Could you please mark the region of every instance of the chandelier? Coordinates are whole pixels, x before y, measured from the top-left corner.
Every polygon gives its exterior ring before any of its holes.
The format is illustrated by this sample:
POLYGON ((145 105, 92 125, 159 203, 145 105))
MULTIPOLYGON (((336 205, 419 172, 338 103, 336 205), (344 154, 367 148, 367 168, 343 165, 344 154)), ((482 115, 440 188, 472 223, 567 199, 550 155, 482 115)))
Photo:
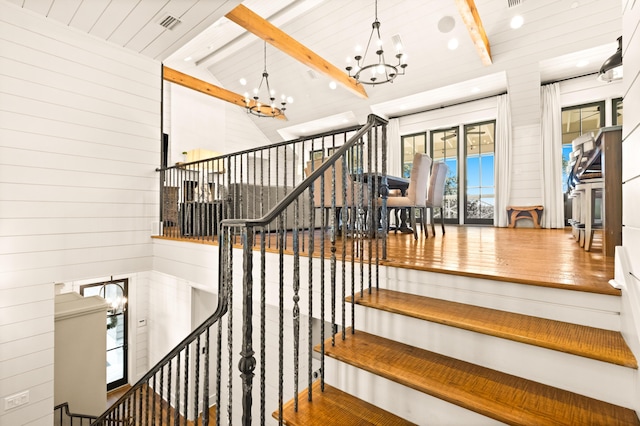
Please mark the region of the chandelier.
POLYGON ((396 53, 397 64, 392 64, 386 63, 382 43, 382 39, 380 33, 380 24, 377 14, 377 0, 375 2, 375 18, 367 45, 362 56, 358 53, 354 58, 356 62, 356 67, 351 66, 351 58, 347 59, 348 65, 346 69, 351 77, 355 78, 358 83, 370 85, 376 85, 391 82, 399 75, 404 75, 407 64, 403 62, 402 44, 399 35, 394 35, 392 39, 396 53), (368 52, 373 40, 375 52, 377 56, 377 62, 373 62, 367 65, 365 61, 368 52), (374 34, 377 38, 374 40, 374 34))
POLYGON ((107 301, 108 305, 107 312, 108 316, 115 316, 123 313, 126 311, 127 299, 124 289, 119 283, 112 281, 103 284, 99 291, 99 295, 107 301))
POLYGON ((286 107, 286 103, 293 103, 293 98, 282 94, 280 101, 280 107, 276 107, 275 91, 270 88, 266 62, 266 41, 264 44, 264 68, 259 86, 253 89, 253 95, 250 99, 249 93, 245 91, 244 96, 245 107, 248 113, 260 117, 276 117, 284 114, 286 107), (260 92, 263 88, 266 95, 263 99, 267 99, 266 103, 260 100, 260 92))

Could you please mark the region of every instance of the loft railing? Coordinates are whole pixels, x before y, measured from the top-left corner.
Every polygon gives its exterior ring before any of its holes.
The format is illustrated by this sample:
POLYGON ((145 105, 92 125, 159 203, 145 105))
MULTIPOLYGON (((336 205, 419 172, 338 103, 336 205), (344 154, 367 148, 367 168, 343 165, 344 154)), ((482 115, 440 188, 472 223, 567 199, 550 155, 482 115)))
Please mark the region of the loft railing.
MULTIPOLYGON (((366 124, 338 145, 335 135, 326 135, 310 140, 296 141, 287 148, 281 143, 282 175, 291 177, 271 182, 291 182, 273 207, 266 210, 264 174, 258 172, 260 187, 254 195, 260 197, 258 217, 222 218, 217 227, 219 280, 216 312, 161 360, 106 412, 95 421, 93 425, 114 425, 129 421, 137 425, 186 425, 188 421, 203 425, 284 423, 285 401, 291 400, 296 411, 301 388, 305 398, 314 398, 312 384, 317 376, 323 389, 325 368, 324 348, 355 329, 354 297, 349 304, 346 298, 378 284, 379 262, 386 250, 386 121, 371 115, 366 124), (313 161, 313 151, 320 151, 319 161, 313 161), (215 424, 211 408, 215 407, 215 424)), ((225 175, 234 166, 233 157, 241 164, 244 153, 225 157, 225 175)), ((244 198, 240 201, 231 200, 242 212, 253 200, 244 198)), ((167 173, 164 169, 161 182, 167 182, 167 173)))
MULTIPOLYGON (((229 154, 187 163, 180 163, 158 170, 160 174, 160 213, 159 234, 165 237, 203 241, 216 241, 219 225, 223 219, 260 218, 286 197, 305 178, 303 170, 310 158, 326 158, 339 148, 361 128, 358 126, 229 154)), ((356 157, 348 157, 348 167, 353 170, 358 166, 356 157)), ((278 224, 272 223, 269 230, 275 232, 278 224)), ((294 208, 288 207, 287 216, 292 216, 294 208)), ((305 215, 310 212, 305 204, 305 215)), ((291 224, 290 218, 284 225, 291 224)))

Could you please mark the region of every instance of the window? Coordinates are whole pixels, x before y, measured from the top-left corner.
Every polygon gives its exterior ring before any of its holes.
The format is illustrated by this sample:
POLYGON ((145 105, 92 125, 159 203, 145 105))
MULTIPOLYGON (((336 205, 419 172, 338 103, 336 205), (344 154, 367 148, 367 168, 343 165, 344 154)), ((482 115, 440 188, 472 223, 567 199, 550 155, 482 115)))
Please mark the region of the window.
POLYGON ((623 123, 623 100, 622 98, 612 99, 612 124, 615 125, 622 125, 623 123))
POLYGON ((563 191, 567 192, 567 168, 569 161, 569 155, 572 150, 572 141, 577 137, 585 133, 592 131, 596 132, 605 124, 605 101, 564 108, 562 110, 562 169, 563 191))
POLYGON ((401 142, 401 157, 402 165, 401 163, 402 177, 409 178, 411 172, 415 153, 426 153, 426 133, 420 133, 418 134, 403 136, 401 142))
POLYGON ((494 168, 495 148, 494 142, 495 134, 495 121, 482 123, 464 125, 465 145, 465 223, 488 224, 493 224, 495 200, 494 168))
MULTIPOLYGON (((434 131, 431 134, 431 154, 433 162, 442 161, 448 165, 449 169, 445 184, 444 207, 445 221, 456 223, 458 222, 458 143, 458 126, 453 128, 434 131)), ((435 212, 434 217, 439 217, 439 210, 435 212)))

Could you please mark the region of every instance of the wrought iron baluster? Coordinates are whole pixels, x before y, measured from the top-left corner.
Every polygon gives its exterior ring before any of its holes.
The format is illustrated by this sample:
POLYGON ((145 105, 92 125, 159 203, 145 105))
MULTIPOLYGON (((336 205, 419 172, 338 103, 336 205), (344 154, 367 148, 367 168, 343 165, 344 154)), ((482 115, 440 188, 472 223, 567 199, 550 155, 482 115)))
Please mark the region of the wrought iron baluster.
POLYGON ((171 395, 172 373, 172 360, 171 358, 168 362, 167 369, 167 422, 170 422, 171 416, 171 410, 174 409, 173 406, 171 399, 171 395))
POLYGON ((209 365, 210 361, 210 330, 211 326, 206 328, 205 335, 205 343, 204 352, 205 356, 204 365, 204 371, 203 396, 203 403, 202 426, 209 426, 209 393, 210 371, 209 365))
MULTIPOLYGON (((227 317, 227 345, 228 363, 227 367, 228 375, 228 391, 227 420, 229 425, 233 424, 232 420, 233 408, 233 376, 231 373, 233 371, 233 277, 232 273, 233 257, 233 247, 229 243, 228 254, 228 262, 226 267, 226 271, 228 290, 228 305, 230 308, 227 317)), ((227 231, 235 233, 230 227, 227 231)))
POLYGON ((284 396, 283 385, 284 363, 284 335, 283 331, 284 327, 284 245, 283 216, 282 214, 278 216, 278 232, 279 262, 279 304, 278 302, 279 317, 279 394, 278 398, 279 424, 283 424, 283 410, 284 396))
POLYGON ((243 390, 242 405, 243 409, 242 424, 245 426, 251 425, 252 415, 251 411, 252 407, 252 384, 254 375, 254 371, 256 362, 252 345, 252 340, 253 326, 252 322, 253 310, 253 302, 252 298, 253 290, 253 255, 252 251, 253 241, 253 226, 247 226, 242 229, 242 238, 244 251, 243 256, 243 328, 243 340, 239 367, 243 384, 243 390))
POLYGON ((175 392, 175 396, 174 419, 174 426, 178 426, 180 422, 180 377, 181 359, 181 355, 182 351, 177 353, 176 362, 176 369, 175 392))
MULTIPOLYGON (((343 172, 341 181, 343 206, 341 212, 343 229, 342 234, 341 284, 341 310, 342 332, 342 340, 345 340, 345 328, 346 320, 345 305, 346 271, 347 233, 350 232, 352 241, 357 237, 357 231, 353 219, 349 220, 348 215, 350 209, 357 210, 357 204, 353 203, 354 197, 355 185, 351 185, 351 194, 348 193, 347 184, 347 179, 351 179, 350 175, 350 170, 347 165, 346 156, 343 156, 340 160, 342 163, 342 168, 343 172), (345 226, 349 221, 351 229, 349 231, 345 226)), ((351 211, 352 217, 355 213, 351 211)), ((351 256, 353 257, 353 250, 351 256)))
MULTIPOLYGON (((307 346, 308 354, 308 401, 312 401, 313 363, 312 365, 313 343, 312 327, 313 315, 313 257, 315 245, 315 222, 314 189, 315 183, 309 186, 309 218, 308 261, 308 332, 308 348, 307 346)), ((324 338, 321 335, 321 340, 324 338)))
POLYGON ((320 324, 321 328, 320 336, 321 354, 321 390, 324 391, 324 377, 325 355, 325 300, 326 302, 325 293, 325 236, 327 231, 326 226, 327 214, 325 206, 325 172, 320 177, 320 193, 321 219, 320 258, 320 287, 321 303, 320 307, 321 311, 321 320, 320 324))
POLYGON ((299 359, 300 320, 299 294, 300 286, 300 280, 299 271, 300 273, 299 259, 300 255, 299 250, 299 234, 298 230, 299 224, 299 199, 294 200, 294 226, 292 235, 293 239, 293 259, 294 263, 293 274, 293 304, 293 328, 294 350, 294 410, 298 412, 298 397, 299 359))
POLYGON ((330 241, 331 245, 330 250, 330 272, 331 302, 331 313, 332 335, 332 346, 335 346, 336 322, 336 300, 335 302, 336 294, 336 235, 337 231, 336 216, 336 177, 335 162, 332 166, 331 206, 331 222, 330 241))
MULTIPOLYGON (((197 420, 199 413, 199 397, 200 375, 200 366, 201 338, 199 335, 196 340, 195 368, 195 374, 194 397, 194 409, 193 414, 195 423, 197 424, 197 420)), ((188 413, 188 409, 184 411, 188 413)))
POLYGON ((153 392, 152 396, 151 415, 151 426, 155 426, 156 416, 156 395, 157 391, 156 384, 156 376, 155 374, 152 378, 152 384, 153 392))
POLYGON ((260 389, 261 407, 260 411, 261 415, 261 425, 265 425, 266 399, 266 252, 265 231, 263 227, 261 235, 260 248, 260 280, 261 284, 260 291, 260 389))
POLYGON ((186 425, 188 416, 188 406, 189 384, 189 379, 190 357, 190 345, 187 345, 184 350, 185 354, 184 361, 184 383, 183 394, 184 392, 183 409, 184 413, 183 415, 186 425))

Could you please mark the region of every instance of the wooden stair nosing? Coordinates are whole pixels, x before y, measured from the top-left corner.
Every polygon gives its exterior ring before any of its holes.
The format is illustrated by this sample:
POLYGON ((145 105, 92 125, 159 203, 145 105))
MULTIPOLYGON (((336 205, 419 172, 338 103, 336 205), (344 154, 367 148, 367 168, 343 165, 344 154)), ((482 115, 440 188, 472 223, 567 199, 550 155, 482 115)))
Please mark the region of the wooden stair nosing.
MULTIPOLYGON (((356 304, 458 328, 520 342, 631 368, 638 369, 638 362, 619 332, 504 311, 383 289, 373 290, 370 296, 366 291, 362 297, 357 293, 355 300, 356 304)), ((346 300, 351 301, 351 295, 346 300)))
MULTIPOLYGON (((306 389, 298 394, 298 412, 295 411, 295 403, 293 399, 283 405, 283 424, 291 426, 360 425, 403 426, 415 426, 415 424, 405 420, 389 412, 331 386, 325 383, 323 392, 320 380, 316 380, 312 385, 312 400, 308 401, 308 390, 306 389)), ((279 411, 277 410, 272 413, 273 418, 279 419, 279 411)))
MULTIPOLYGON (((327 339, 325 346, 325 355, 424 393, 506 423, 516 425, 631 425, 640 426, 640 420, 633 410, 539 383, 414 347, 367 333, 349 329, 346 339, 336 338, 336 346, 331 346, 331 339, 327 339)), ((319 344, 314 350, 319 351, 319 344)))

